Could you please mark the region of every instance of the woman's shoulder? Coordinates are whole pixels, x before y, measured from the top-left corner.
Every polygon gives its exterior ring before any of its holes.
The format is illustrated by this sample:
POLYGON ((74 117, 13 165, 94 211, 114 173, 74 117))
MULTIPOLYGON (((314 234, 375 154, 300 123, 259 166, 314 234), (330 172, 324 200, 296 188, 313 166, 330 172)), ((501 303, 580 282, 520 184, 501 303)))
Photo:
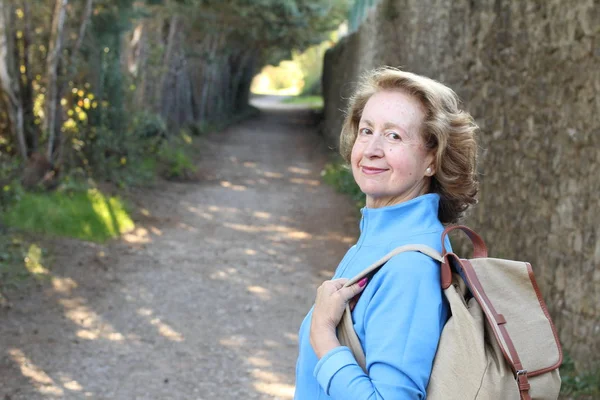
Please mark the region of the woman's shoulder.
POLYGON ((370 303, 376 299, 375 304, 392 303, 408 297, 417 296, 428 303, 440 305, 442 294, 440 283, 440 263, 427 255, 416 251, 410 251, 394 256, 387 262, 371 277, 366 290, 366 296, 371 298, 370 303))
POLYGON ((382 266, 380 270, 377 274, 384 275, 399 276, 405 278, 413 277, 415 278, 433 276, 439 276, 440 264, 438 261, 427 255, 417 251, 407 251, 394 256, 382 266))
POLYGON ((409 285, 426 287, 432 290, 440 287, 440 263, 429 256, 417 251, 407 251, 394 256, 383 265, 375 274, 371 276, 369 284, 372 290, 377 291, 381 289, 386 290, 396 291, 397 288, 409 285))

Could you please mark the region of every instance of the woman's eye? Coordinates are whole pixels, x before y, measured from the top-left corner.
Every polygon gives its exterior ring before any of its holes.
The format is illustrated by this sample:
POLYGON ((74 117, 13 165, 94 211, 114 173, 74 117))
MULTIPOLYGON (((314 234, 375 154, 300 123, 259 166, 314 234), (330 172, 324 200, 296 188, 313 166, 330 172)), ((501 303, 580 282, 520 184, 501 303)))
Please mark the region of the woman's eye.
POLYGON ((387 136, 390 140, 395 141, 400 141, 402 139, 400 135, 394 132, 391 132, 387 134, 387 136))
POLYGON ((359 131, 360 134, 363 135, 367 135, 371 134, 371 133, 370 129, 366 128, 361 128, 359 131))

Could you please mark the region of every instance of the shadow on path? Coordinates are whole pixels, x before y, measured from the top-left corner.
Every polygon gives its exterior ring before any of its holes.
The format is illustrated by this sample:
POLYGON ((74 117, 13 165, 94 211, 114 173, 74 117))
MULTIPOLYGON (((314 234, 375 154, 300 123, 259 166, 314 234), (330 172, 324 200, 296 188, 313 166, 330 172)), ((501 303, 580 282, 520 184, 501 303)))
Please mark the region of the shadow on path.
POLYGON ((0 399, 226 399, 292 399, 298 327, 313 301, 316 285, 328 278, 357 233, 356 214, 349 200, 321 183, 320 173, 328 155, 316 132, 311 111, 272 105, 271 98, 256 105, 263 107, 261 116, 199 140, 199 167, 205 180, 197 184, 160 183, 157 188, 135 191, 140 218, 135 231, 105 246, 70 240, 50 240, 54 252, 49 283, 14 302, 14 309, 0 311, 0 399))

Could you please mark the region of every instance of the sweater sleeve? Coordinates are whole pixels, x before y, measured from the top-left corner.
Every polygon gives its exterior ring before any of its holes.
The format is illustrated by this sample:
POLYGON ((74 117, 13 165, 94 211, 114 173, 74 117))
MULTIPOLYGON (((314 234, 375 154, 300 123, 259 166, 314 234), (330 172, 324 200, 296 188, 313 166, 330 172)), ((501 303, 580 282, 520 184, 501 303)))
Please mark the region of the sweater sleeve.
POLYGON ((366 357, 368 376, 359 367, 348 347, 337 347, 321 358, 315 369, 315 375, 322 388, 332 399, 341 400, 383 399, 387 400, 404 399, 424 399, 439 338, 446 316, 440 285, 439 265, 428 257, 416 252, 397 255, 377 272, 365 290, 367 304, 364 316, 364 346, 366 357))

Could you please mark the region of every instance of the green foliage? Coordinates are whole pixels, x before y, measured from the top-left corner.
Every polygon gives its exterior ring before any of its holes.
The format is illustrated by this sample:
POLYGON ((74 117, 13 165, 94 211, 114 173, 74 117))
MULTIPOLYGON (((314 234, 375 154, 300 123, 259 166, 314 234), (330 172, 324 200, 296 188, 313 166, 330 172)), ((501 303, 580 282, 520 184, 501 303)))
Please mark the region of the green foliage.
POLYGON ((71 144, 67 152, 68 156, 66 162, 68 163, 67 180, 73 178, 80 181, 92 178, 97 180, 113 182, 122 187, 134 185, 141 185, 151 182, 155 177, 157 170, 155 161, 153 161, 167 135, 166 124, 159 115, 147 112, 141 112, 128 116, 121 130, 115 130, 105 126, 90 126, 86 122, 73 123, 66 132, 71 138, 71 144))
POLYGON ((7 157, 0 152, 0 210, 4 208, 13 201, 17 201, 23 194, 23 189, 19 182, 19 177, 22 167, 20 161, 16 159, 7 157))
MULTIPOLYGON (((0 235, 0 291, 7 289, 18 289, 26 285, 31 277, 39 278, 43 278, 47 271, 43 264, 46 257, 46 251, 37 244, 25 239, 17 234, 5 232, 0 235)), ((3 296, 0 292, 0 302, 3 296)))
POLYGON ((99 191, 95 189, 90 189, 85 192, 75 192, 59 191, 52 193, 27 193, 17 202, 8 207, 3 218, 3 222, 10 226, 24 230, 46 234, 79 238, 85 240, 101 242, 118 236, 123 233, 132 229, 134 224, 121 200, 116 197, 106 197, 99 191))
POLYGON ((300 104, 305 105, 311 108, 318 109, 323 108, 323 99, 321 96, 314 95, 310 96, 296 96, 287 98, 283 102, 287 104, 300 104))
MULTIPOLYGON (((366 18, 369 13, 369 10, 376 6, 381 0, 354 0, 353 4, 349 11, 348 21, 350 33, 356 31, 361 24, 366 18)), ((386 8, 393 1, 387 1, 386 8)))
MULTIPOLYGON (((179 136, 173 136, 168 133, 166 123, 159 115, 147 112, 141 112, 130 116, 130 122, 125 131, 115 131, 105 127, 92 127, 81 135, 84 139, 79 141, 83 144, 72 148, 73 152, 81 162, 79 168, 70 168, 77 176, 68 176, 65 181, 82 182, 89 178, 97 180, 115 182, 119 187, 124 187, 148 184, 159 174, 169 179, 192 179, 195 175, 195 168, 191 160, 190 147, 192 139, 188 132, 183 130, 179 136)), ((202 131, 210 129, 213 125, 207 122, 198 125, 193 124, 188 127, 189 131, 198 134, 202 131)), ((79 188, 87 186, 84 182, 79 188)))
POLYGON ((210 121, 201 121, 197 123, 190 124, 186 127, 190 134, 194 136, 201 136, 207 133, 212 132, 216 130, 216 124, 210 121))
POLYGON ((151 143, 150 146, 158 143, 163 139, 167 137, 167 127, 165 122, 158 114, 144 111, 135 115, 133 119, 131 128, 133 137, 142 140, 152 139, 156 142, 151 143))
POLYGON ((600 399, 600 365, 592 371, 577 372, 575 365, 571 357, 567 354, 565 354, 563 363, 560 368, 562 382, 561 389, 561 396, 567 396, 572 399, 583 400, 600 399))
POLYGON ((295 95, 301 92, 304 82, 303 74, 297 63, 288 60, 280 61, 278 66, 267 65, 262 69, 261 74, 257 75, 253 81, 251 91, 256 94, 270 94, 287 95, 291 94, 295 95))
MULTIPOLYGON (((65 115, 56 147, 60 156, 61 174, 71 175, 70 169, 95 179, 111 181, 123 186, 147 180, 155 169, 148 160, 158 152, 168 131, 155 109, 155 100, 166 94, 161 86, 164 73, 172 68, 163 61, 171 16, 178 15, 183 33, 182 54, 193 68, 203 67, 203 62, 211 57, 209 64, 235 66, 231 71, 200 71, 215 84, 207 99, 194 98, 205 104, 217 104, 198 114, 204 120, 194 121, 201 129, 191 128, 193 135, 213 128, 211 120, 229 118, 240 113, 247 97, 246 87, 256 67, 268 60, 288 59, 293 49, 301 50, 321 41, 345 19, 349 0, 264 0, 252 1, 182 0, 172 1, 96 0, 79 49, 74 54, 86 2, 70 2, 64 26, 63 42, 58 81, 61 109, 57 114, 65 115), (133 72, 131 55, 142 49, 132 50, 133 27, 139 28, 144 20, 146 69, 141 66, 133 72), (231 93, 218 97, 227 86, 224 82, 232 83, 231 93), (143 95, 138 95, 137 86, 144 89, 143 95), (135 106, 142 112, 137 115, 133 112, 135 106)), ((55 1, 43 1, 24 9, 24 2, 15 3, 14 27, 18 62, 22 67, 20 79, 28 91, 22 100, 26 110, 25 124, 29 149, 43 152, 48 138, 40 128, 46 117, 44 111, 47 89, 47 59, 55 1)), ((0 101, 0 149, 14 155, 16 147, 12 135, 6 134, 6 105, 0 101)), ((187 168, 183 155, 167 147, 165 158, 176 160, 175 174, 187 168)), ((13 192, 0 194, 0 203, 9 202, 13 192)), ((318 74, 311 74, 310 88, 317 88, 318 74)), ((2 187, 12 183, 0 176, 2 187)), ((0 159, 0 169, 5 169, 0 159)))
POLYGON ((317 45, 311 46, 302 52, 294 50, 291 55, 293 59, 281 61, 278 66, 273 66, 269 65, 264 67, 259 75, 254 78, 251 90, 254 93, 265 94, 290 94, 313 95, 321 95, 321 84, 323 60, 326 51, 334 44, 335 32, 329 34, 329 39, 317 45))
POLYGON ((238 0, 225 2, 213 0, 183 0, 179 12, 195 22, 195 29, 214 32, 223 30, 224 25, 228 27, 231 43, 238 43, 244 48, 260 48, 263 52, 262 63, 275 65, 281 60, 290 58, 292 50, 302 51, 311 46, 320 43, 327 38, 330 32, 335 29, 345 20, 349 7, 349 0, 246 0, 238 0))
POLYGON ((162 172, 165 177, 169 179, 192 179, 196 173, 196 168, 189 153, 191 150, 192 139, 187 133, 183 133, 178 137, 170 138, 170 140, 164 143, 159 150, 158 154, 162 172))
POLYGON ((310 47, 303 52, 299 52, 295 51, 293 54, 293 61, 299 65, 304 77, 304 85, 301 94, 306 95, 316 95, 321 94, 321 81, 323 62, 325 52, 333 45, 333 41, 329 39, 317 45, 310 47))
POLYGON ((339 192, 347 194, 355 201, 358 208, 361 208, 365 206, 365 197, 356 183, 349 167, 341 160, 338 159, 327 164, 322 172, 322 176, 324 181, 334 187, 339 192))

